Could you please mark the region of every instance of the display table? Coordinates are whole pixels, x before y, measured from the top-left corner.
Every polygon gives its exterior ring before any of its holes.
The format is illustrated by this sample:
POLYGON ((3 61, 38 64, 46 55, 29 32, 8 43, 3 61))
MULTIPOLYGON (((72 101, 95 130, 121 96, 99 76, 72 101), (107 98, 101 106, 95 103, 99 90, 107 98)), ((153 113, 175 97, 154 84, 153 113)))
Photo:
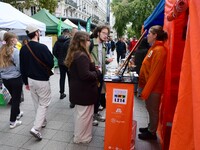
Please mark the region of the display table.
MULTIPOLYGON (((105 79, 106 87, 106 115, 105 132, 105 136, 104 149, 107 150, 130 150, 132 146, 131 144, 131 140, 135 139, 135 135, 133 135, 133 116, 134 94, 134 84, 130 78, 126 77, 127 78, 123 78, 119 81, 115 80, 114 81, 107 79, 105 79)), ((136 129, 136 125, 134 123, 135 127, 136 129)))

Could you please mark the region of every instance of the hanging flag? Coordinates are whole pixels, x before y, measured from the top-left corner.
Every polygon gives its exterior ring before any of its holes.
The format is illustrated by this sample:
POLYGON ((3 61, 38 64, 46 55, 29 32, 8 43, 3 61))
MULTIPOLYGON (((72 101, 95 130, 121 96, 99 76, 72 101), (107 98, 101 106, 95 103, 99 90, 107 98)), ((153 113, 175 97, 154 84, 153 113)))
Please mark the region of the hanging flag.
POLYGON ((87 20, 86 28, 86 32, 90 33, 91 23, 91 15, 87 20))
POLYGON ((57 28, 58 32, 57 35, 60 36, 61 34, 61 29, 62 23, 61 18, 60 18, 57 28))
POLYGON ((79 19, 78 22, 78 30, 81 30, 81 27, 79 19))

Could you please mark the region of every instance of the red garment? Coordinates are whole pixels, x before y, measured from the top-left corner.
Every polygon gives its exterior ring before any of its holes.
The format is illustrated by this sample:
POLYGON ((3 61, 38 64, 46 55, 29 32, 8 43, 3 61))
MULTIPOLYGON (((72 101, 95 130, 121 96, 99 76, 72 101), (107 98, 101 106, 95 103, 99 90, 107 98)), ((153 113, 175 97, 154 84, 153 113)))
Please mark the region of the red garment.
POLYGON ((132 40, 130 43, 129 47, 129 51, 132 51, 137 42, 137 40, 132 40))
POLYGON ((157 93, 163 93, 165 75, 165 71, 167 55, 167 50, 165 46, 164 48, 164 43, 161 41, 156 41, 150 49, 149 49, 147 54, 142 64, 139 77, 139 87, 142 88, 143 88, 143 90, 141 94, 141 98, 146 100, 152 92, 157 93))

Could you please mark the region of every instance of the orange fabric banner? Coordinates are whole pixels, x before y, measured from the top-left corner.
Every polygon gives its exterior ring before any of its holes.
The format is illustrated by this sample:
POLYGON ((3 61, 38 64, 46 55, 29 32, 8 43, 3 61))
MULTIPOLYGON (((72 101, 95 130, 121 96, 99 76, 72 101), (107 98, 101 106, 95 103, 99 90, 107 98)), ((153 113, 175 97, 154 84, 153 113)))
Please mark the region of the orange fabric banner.
POLYGON ((165 15, 164 26, 164 30, 167 31, 169 39, 166 43, 166 47, 168 47, 169 51, 167 61, 165 79, 165 85, 164 92, 161 104, 160 113, 159 127, 158 129, 161 140, 163 150, 168 150, 169 148, 169 144, 171 131, 171 127, 173 119, 176 106, 178 98, 179 80, 180 78, 181 67, 184 49, 185 43, 185 33, 187 25, 187 13, 185 12, 181 13, 176 19, 172 21, 168 21, 166 16, 170 14, 173 9, 174 4, 177 0, 166 0, 165 5, 165 15))
POLYGON ((181 75, 180 80, 179 92, 178 97, 178 101, 175 113, 174 118, 171 136, 170 146, 170 150, 200 150, 200 143, 199 145, 200 137, 200 121, 199 117, 200 111, 200 91, 199 93, 200 85, 200 68, 199 70, 200 62, 200 50, 199 46, 200 42, 200 1, 198 0, 189 0, 189 20, 187 36, 185 48, 183 58, 181 75))
POLYGON ((107 82, 106 85, 106 115, 105 132, 105 136, 104 149, 107 150, 117 150, 115 149, 122 150, 129 150, 131 147, 131 138, 133 133, 132 130, 133 111, 134 91, 134 86, 133 84, 125 83, 115 83, 107 82))

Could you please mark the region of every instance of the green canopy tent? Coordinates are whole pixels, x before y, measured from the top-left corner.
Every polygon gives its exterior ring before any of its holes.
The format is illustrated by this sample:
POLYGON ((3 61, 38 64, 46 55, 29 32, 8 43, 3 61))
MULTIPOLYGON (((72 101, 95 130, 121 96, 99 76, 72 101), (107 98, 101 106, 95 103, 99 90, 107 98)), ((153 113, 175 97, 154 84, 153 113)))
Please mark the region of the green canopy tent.
POLYGON ((61 30, 66 29, 72 29, 72 26, 68 25, 65 23, 61 21, 53 15, 49 13, 49 11, 45 9, 43 9, 41 10, 32 16, 32 18, 33 18, 42 22, 46 24, 46 33, 49 34, 57 34, 59 31, 59 27, 61 24, 61 30))
MULTIPOLYGON (((72 29, 72 26, 68 25, 57 18, 53 15, 49 13, 49 11, 45 9, 43 9, 41 10, 31 17, 42 22, 46 24, 46 34, 57 34, 59 36, 60 34, 63 29, 72 29)), ((57 67, 58 65, 57 59, 54 56, 54 67, 57 67)))

